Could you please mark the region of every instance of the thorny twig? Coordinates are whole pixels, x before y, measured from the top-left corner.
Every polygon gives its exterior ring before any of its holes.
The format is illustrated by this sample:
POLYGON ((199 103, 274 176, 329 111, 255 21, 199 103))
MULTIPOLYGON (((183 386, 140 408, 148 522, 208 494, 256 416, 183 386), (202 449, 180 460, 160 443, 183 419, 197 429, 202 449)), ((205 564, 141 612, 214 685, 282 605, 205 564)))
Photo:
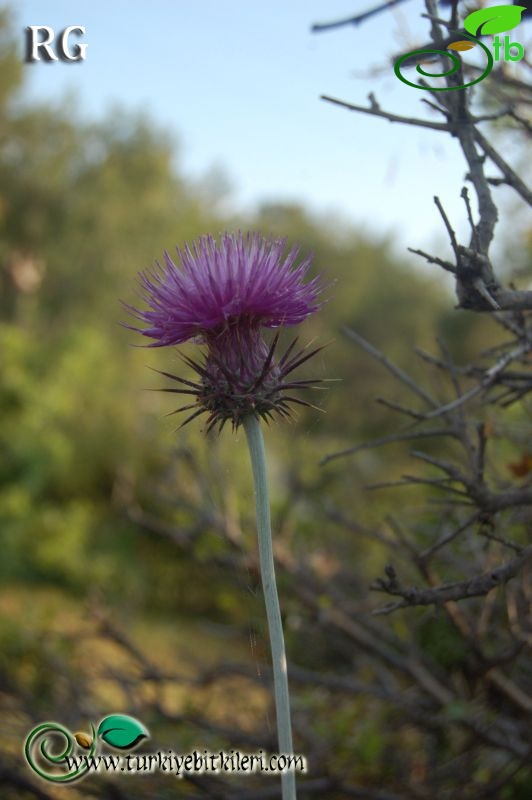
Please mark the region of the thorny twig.
MULTIPOLYGON (((417 117, 409 117, 384 110, 376 99, 374 93, 370 93, 368 106, 348 102, 322 94, 323 100, 353 111, 385 119, 390 122, 434 130, 457 139, 468 165, 467 179, 473 184, 478 204, 478 219, 475 223, 468 199, 467 212, 471 229, 471 238, 467 245, 459 244, 440 201, 436 201, 448 232, 455 258, 455 265, 415 248, 411 251, 455 275, 457 295, 460 307, 482 312, 497 310, 512 312, 532 309, 532 291, 503 288, 489 254, 498 218, 498 211, 492 195, 492 186, 500 182, 512 188, 525 203, 532 204, 532 192, 523 180, 480 130, 479 124, 508 115, 526 131, 531 125, 515 111, 515 103, 506 103, 501 110, 491 114, 475 115, 471 112, 469 89, 438 94, 436 108, 445 115, 445 121, 441 122, 417 117), (486 174, 486 158, 500 170, 501 178, 496 178, 486 174)), ((427 16, 430 20, 433 42, 436 47, 443 46, 440 25, 451 26, 456 25, 457 3, 453 4, 450 21, 443 20, 438 14, 434 0, 426 0, 427 16)), ((361 24, 369 15, 386 10, 389 4, 384 4, 370 12, 325 26, 317 26, 316 30, 348 24, 361 24)), ((522 92, 531 90, 527 84, 508 77, 502 68, 495 71, 499 84, 508 80, 514 89, 522 92)), ((448 87, 454 86, 458 76, 448 75, 446 79, 448 87)), ((420 84, 430 89, 427 83, 420 79, 420 84)))

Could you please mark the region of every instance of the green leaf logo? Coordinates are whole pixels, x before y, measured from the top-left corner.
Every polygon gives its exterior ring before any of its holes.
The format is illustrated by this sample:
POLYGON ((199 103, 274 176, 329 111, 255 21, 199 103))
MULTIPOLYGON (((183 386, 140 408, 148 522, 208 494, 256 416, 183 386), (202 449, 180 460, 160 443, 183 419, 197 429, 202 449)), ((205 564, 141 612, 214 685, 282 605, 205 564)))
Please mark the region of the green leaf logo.
POLYGON ((526 6, 507 5, 501 5, 477 10, 466 17, 464 23, 465 30, 474 35, 480 34, 487 35, 494 35, 500 33, 506 32, 516 27, 520 23, 522 12, 526 10, 526 6))
POLYGON ((97 734, 101 738, 108 744, 114 748, 127 750, 135 746, 141 739, 149 736, 148 732, 142 724, 134 718, 124 715, 110 715, 102 720, 98 728, 97 734))

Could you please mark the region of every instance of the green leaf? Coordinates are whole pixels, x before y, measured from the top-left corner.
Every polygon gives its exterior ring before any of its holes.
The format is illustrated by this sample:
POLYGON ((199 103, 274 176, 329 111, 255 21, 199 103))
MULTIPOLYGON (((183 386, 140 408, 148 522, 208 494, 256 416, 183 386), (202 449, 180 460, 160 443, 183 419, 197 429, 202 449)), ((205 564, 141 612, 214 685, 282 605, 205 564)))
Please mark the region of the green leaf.
POLYGON ((512 5, 501 5, 477 10, 466 17, 464 23, 465 30, 474 36, 478 32, 484 35, 493 35, 508 31, 514 28, 520 23, 522 13, 527 7, 512 5))
POLYGON ((447 704, 444 709, 444 713, 447 718, 454 721, 458 720, 462 720, 466 718, 468 709, 466 704, 458 700, 457 701, 453 701, 447 704))
POLYGON ((102 720, 98 728, 97 735, 112 747, 120 749, 129 749, 135 746, 141 739, 149 736, 148 732, 142 724, 134 718, 124 715, 110 715, 102 720))

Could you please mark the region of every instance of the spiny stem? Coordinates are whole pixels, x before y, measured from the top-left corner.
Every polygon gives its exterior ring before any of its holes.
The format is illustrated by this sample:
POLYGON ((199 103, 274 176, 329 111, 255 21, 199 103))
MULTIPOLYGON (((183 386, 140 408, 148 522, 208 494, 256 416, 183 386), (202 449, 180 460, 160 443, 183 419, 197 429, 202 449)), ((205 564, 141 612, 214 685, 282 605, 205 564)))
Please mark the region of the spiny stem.
MULTIPOLYGON (((272 543, 270 509, 264 440, 258 418, 250 414, 243 421, 249 449, 254 480, 260 567, 267 617, 272 658, 279 752, 281 754, 293 754, 293 749, 286 658, 281 616, 276 583, 272 543)), ((296 800, 295 771, 282 773, 282 800, 296 800)))

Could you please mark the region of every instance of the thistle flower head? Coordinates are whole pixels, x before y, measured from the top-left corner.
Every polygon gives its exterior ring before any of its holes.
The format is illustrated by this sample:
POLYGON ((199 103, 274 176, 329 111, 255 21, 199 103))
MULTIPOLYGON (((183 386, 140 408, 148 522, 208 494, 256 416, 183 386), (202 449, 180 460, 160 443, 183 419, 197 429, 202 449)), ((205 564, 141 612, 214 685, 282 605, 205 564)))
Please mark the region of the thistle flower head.
POLYGON ((183 250, 178 249, 179 267, 166 252, 164 266, 158 262, 155 269, 139 274, 141 296, 149 308, 140 310, 127 305, 128 310, 148 327, 133 329, 154 340, 149 346, 177 345, 193 339, 207 346, 202 363, 183 358, 197 373, 197 381, 189 381, 163 372, 187 388, 166 390, 195 396, 195 402, 178 410, 195 409, 184 424, 202 413, 209 413, 208 427, 231 420, 235 428, 250 413, 269 418, 273 410, 287 416, 290 401, 310 405, 287 394, 288 390, 309 385, 311 381, 291 381, 286 376, 317 351, 292 354, 293 344, 277 364, 275 356, 279 333, 269 347, 262 338, 261 328, 280 328, 300 323, 320 307, 319 296, 322 289, 319 278, 304 282, 311 258, 296 264, 300 250, 294 248, 285 254, 285 240, 265 239, 259 233, 239 235, 223 234, 218 242, 212 236, 205 236, 183 250))
POLYGON ((157 263, 156 269, 139 275, 142 293, 149 306, 148 310, 134 312, 149 326, 141 331, 143 335, 155 339, 151 346, 158 346, 179 344, 197 336, 216 335, 229 328, 242 325, 273 328, 300 323, 318 308, 319 283, 317 279, 306 283, 302 282, 310 264, 310 257, 295 267, 299 251, 295 247, 284 257, 285 242, 281 240, 267 240, 256 233, 248 236, 224 234, 218 243, 212 236, 205 236, 183 250, 177 250, 181 267, 179 269, 166 252, 164 267, 157 263))

